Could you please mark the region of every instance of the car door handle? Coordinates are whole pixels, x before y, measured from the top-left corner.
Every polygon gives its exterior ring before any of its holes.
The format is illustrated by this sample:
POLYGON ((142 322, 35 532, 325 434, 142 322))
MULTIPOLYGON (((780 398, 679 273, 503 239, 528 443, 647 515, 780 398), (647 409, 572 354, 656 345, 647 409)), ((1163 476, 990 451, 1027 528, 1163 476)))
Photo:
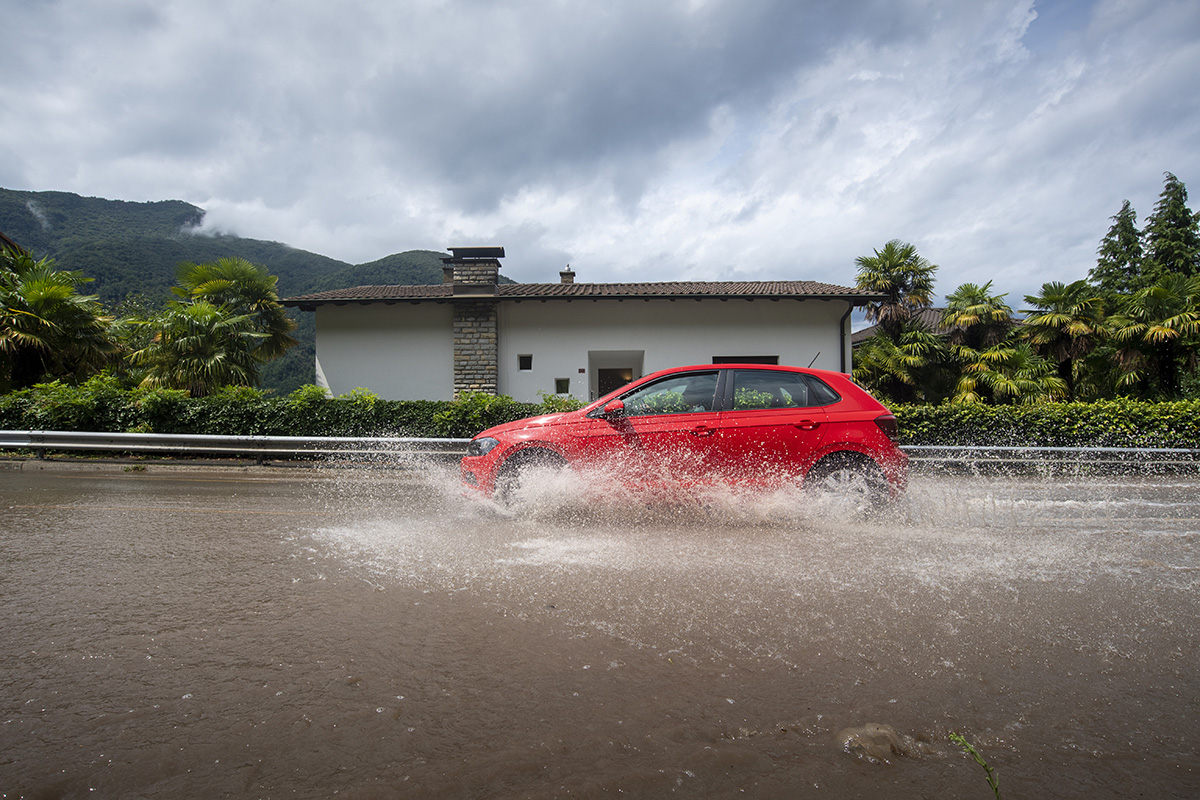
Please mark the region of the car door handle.
POLYGON ((695 436, 701 437, 702 436, 712 436, 716 429, 706 425, 699 425, 691 429, 690 433, 695 436))
POLYGON ((812 420, 803 420, 793 425, 798 429, 808 431, 814 430, 820 426, 820 422, 812 420))

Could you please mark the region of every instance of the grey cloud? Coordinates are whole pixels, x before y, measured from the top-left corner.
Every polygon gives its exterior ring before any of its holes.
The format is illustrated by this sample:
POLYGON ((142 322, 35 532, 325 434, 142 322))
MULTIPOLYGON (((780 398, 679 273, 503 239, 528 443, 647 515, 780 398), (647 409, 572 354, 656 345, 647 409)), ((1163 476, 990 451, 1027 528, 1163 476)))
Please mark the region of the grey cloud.
POLYGON ((544 280, 569 260, 589 279, 728 275, 853 280, 853 258, 898 235, 943 267, 941 283, 981 282, 1001 268, 1041 278, 1051 268, 1079 278, 1124 196, 1145 215, 1168 168, 1186 181, 1200 180, 1200 100, 1190 85, 1200 63, 1200 8, 1191 0, 1137 0, 1031 4, 1028 0, 930 0, 835 2, 696 0, 495 3, 470 0, 303 2, 152 0, 111 4, 9 1, 5 21, 23 35, 10 39, 0 97, 0 186, 73 191, 123 199, 182 199, 210 205, 213 224, 258 238, 274 238, 348 260, 368 261, 396 250, 492 240, 510 248, 506 268, 526 280, 544 280))
MULTIPOLYGON (((804 64, 820 59, 831 42, 853 29, 859 15, 897 7, 891 4, 780 4, 713 4, 692 15, 664 3, 626 6, 592 5, 584 18, 539 21, 532 15, 519 21, 517 31, 491 37, 476 24, 446 45, 457 57, 441 56, 436 76, 410 64, 398 64, 367 93, 390 100, 379 105, 376 131, 397 130, 401 147, 426 156, 422 160, 436 168, 435 177, 456 188, 458 200, 477 210, 493 207, 499 199, 532 182, 580 179, 605 168, 643 181, 663 145, 701 130, 716 107, 750 108, 768 103, 779 85, 804 64)), ((912 27, 895 11, 882 14, 897 19, 896 28, 912 27)))

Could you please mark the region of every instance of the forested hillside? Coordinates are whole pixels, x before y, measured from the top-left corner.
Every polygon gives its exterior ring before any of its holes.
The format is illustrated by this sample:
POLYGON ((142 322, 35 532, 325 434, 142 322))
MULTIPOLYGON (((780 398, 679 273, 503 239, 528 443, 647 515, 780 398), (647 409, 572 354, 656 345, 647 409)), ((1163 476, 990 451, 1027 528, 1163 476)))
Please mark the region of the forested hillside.
MULTIPOLYGON (((398 253, 357 266, 275 242, 195 232, 205 216, 202 208, 175 200, 141 203, 109 200, 61 192, 31 192, 0 189, 0 231, 36 257, 52 257, 59 269, 80 271, 93 281, 85 289, 113 309, 130 297, 152 307, 170 299, 179 264, 209 262, 225 257, 240 257, 264 267, 277 278, 280 297, 351 286, 377 284, 424 284, 441 282, 441 252, 416 250, 398 253)), ((300 344, 276 361, 266 364, 262 372, 263 386, 283 394, 314 380, 315 332, 313 314, 292 311, 299 326, 295 334, 300 344)))

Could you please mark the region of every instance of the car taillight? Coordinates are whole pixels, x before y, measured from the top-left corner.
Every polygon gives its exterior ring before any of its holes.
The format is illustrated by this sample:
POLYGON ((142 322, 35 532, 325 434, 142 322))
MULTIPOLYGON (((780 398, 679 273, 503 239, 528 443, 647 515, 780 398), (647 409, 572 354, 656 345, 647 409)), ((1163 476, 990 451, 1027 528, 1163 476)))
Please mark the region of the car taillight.
POLYGON ((895 416, 889 413, 880 416, 875 419, 875 423, 880 429, 890 440, 895 441, 898 437, 898 422, 895 416))

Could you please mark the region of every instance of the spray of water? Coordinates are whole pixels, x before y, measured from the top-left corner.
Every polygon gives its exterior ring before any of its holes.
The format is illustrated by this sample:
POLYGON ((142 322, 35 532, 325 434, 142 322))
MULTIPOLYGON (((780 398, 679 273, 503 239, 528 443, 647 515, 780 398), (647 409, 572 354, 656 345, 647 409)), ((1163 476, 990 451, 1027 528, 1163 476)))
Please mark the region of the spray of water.
POLYGON ((314 546, 381 588, 402 585, 433 592, 469 592, 519 617, 553 606, 560 620, 666 650, 690 653, 748 651, 792 662, 794 642, 851 620, 867 639, 889 614, 904 614, 915 592, 946 608, 937 624, 948 637, 971 617, 958 611, 964 598, 981 597, 981 587, 1003 592, 991 605, 1021 607, 1022 587, 1082 585, 1099 577, 1149 582, 1167 592, 1200 589, 1200 566, 1193 543, 1200 543, 1200 500, 1191 481, 1075 480, 916 476, 906 497, 877 515, 856 520, 796 487, 757 491, 735 486, 630 486, 601 472, 553 471, 531 475, 508 504, 497 504, 461 487, 454 464, 405 458, 386 466, 376 460, 369 469, 332 468, 321 489, 335 522, 312 531, 314 546), (749 622, 770 615, 791 618, 796 641, 758 641, 749 622))

